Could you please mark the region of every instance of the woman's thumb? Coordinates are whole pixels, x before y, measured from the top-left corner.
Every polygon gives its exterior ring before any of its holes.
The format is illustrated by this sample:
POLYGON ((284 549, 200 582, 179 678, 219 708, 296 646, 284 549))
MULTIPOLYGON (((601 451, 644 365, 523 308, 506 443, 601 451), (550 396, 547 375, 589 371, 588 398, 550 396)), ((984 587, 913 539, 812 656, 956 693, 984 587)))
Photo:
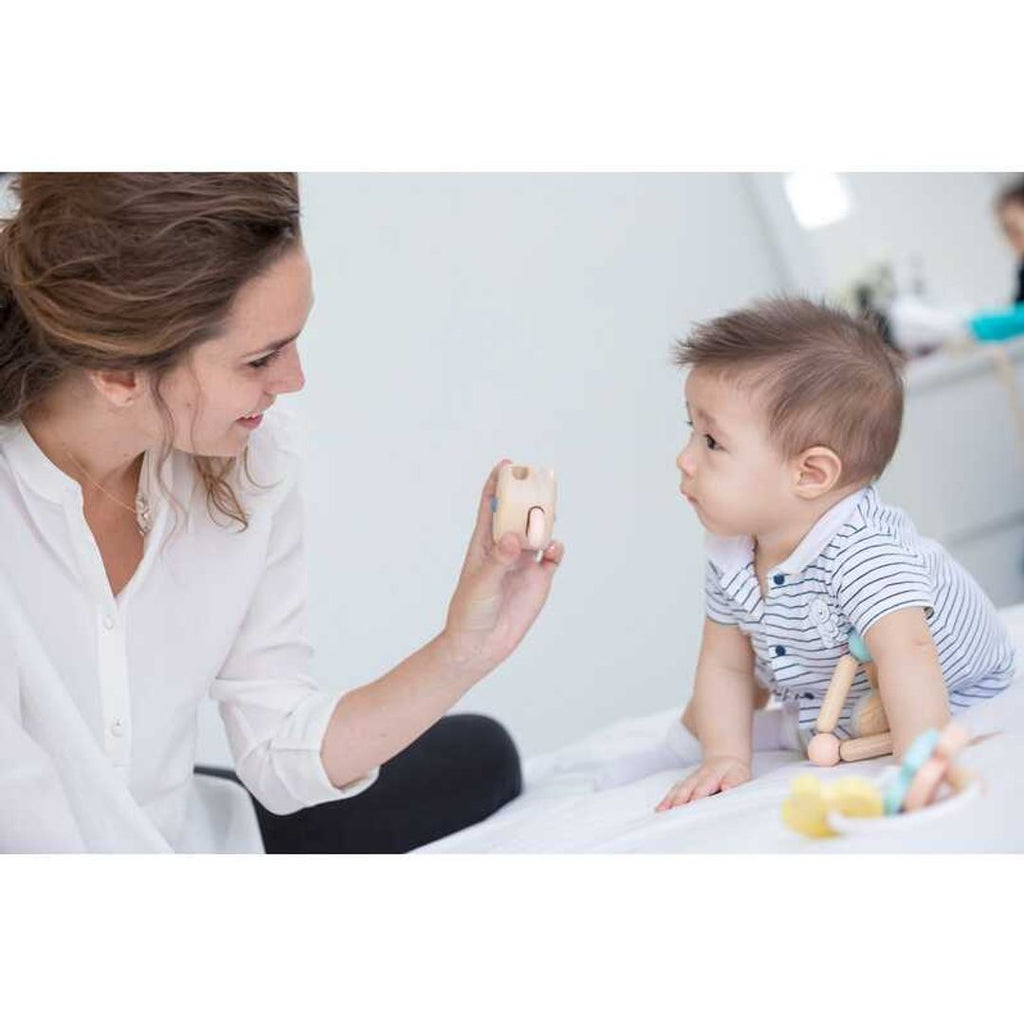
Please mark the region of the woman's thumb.
POLYGON ((492 548, 489 554, 489 561, 505 568, 515 563, 521 553, 521 545, 515 534, 506 532, 492 548))

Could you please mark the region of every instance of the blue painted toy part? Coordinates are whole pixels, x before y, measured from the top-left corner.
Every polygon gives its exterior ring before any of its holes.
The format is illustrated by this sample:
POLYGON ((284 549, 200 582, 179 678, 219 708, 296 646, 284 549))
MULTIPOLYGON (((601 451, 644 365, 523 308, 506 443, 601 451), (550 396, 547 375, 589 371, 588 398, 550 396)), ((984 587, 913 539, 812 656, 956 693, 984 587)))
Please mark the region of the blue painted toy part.
POLYGON ((902 808, 912 781, 912 777, 908 778, 901 771, 886 790, 883 799, 883 808, 886 815, 898 814, 902 808))
POLYGON ((847 638, 848 646, 851 655, 861 663, 870 663, 872 659, 861 636, 856 630, 852 630, 847 638))
POLYGON ((970 329, 980 342, 1000 342, 1024 334, 1024 303, 1022 303, 1000 309, 984 311, 971 318, 969 322, 970 329))
POLYGON ((883 797, 884 810, 887 815, 899 813, 916 774, 933 755, 939 740, 939 731, 933 728, 919 735, 912 743, 906 752, 898 774, 889 787, 883 797))
POLYGON ((939 736, 938 730, 933 728, 919 735, 911 744, 904 756, 902 764, 903 771, 908 771, 913 777, 932 756, 938 744, 939 736))
POLYGON ((492 497, 490 505, 492 513, 497 511, 498 506, 498 501, 497 497, 492 497))

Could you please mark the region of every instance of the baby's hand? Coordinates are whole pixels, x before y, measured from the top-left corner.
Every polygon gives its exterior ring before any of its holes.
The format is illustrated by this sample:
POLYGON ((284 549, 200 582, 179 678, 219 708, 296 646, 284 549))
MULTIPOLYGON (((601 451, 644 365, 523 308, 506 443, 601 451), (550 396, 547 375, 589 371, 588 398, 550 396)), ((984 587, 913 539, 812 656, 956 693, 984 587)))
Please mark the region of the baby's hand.
POLYGON ((672 787, 656 808, 656 812, 661 812, 697 799, 728 790, 749 780, 751 776, 749 765, 739 758, 730 756, 717 756, 705 760, 698 769, 672 787))

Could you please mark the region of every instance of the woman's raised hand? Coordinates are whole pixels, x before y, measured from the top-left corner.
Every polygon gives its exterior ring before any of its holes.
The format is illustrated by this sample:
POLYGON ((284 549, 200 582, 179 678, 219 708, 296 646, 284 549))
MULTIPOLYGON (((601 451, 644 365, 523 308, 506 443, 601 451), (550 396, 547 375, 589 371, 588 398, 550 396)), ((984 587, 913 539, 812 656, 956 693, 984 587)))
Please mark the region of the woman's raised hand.
POLYGON ((515 534, 507 533, 496 543, 492 537, 492 502, 495 497, 499 470, 511 460, 503 460, 492 471, 483 489, 474 530, 456 589, 449 606, 446 624, 442 636, 452 656, 459 661, 475 663, 486 671, 501 663, 517 646, 532 624, 546 601, 553 577, 564 554, 564 546, 553 540, 542 552, 524 551, 515 534))

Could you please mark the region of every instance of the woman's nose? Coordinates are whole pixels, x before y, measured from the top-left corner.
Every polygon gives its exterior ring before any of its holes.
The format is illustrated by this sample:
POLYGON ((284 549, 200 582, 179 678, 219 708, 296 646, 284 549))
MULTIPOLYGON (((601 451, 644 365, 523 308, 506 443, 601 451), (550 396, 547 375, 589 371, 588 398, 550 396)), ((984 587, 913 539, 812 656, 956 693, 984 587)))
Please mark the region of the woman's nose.
POLYGON ((278 362, 280 371, 273 381, 273 386, 270 390, 275 394, 284 394, 300 391, 304 386, 305 380, 298 351, 295 346, 289 346, 278 362))

